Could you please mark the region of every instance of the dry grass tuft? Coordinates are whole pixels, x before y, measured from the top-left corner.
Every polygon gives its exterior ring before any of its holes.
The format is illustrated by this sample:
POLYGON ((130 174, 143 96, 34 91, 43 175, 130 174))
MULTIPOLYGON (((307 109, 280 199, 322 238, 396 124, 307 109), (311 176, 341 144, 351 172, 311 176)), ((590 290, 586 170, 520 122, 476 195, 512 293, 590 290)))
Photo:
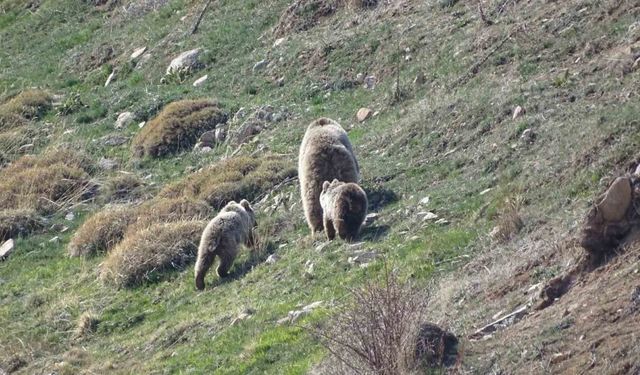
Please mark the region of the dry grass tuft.
POLYGON ((21 209, 32 209, 41 214, 50 214, 88 197, 93 193, 94 185, 90 180, 90 174, 93 170, 93 164, 83 155, 69 150, 53 150, 38 156, 24 156, 4 169, 0 174, 0 210, 21 209))
POLYGON ((281 157, 269 156, 261 158, 241 157, 224 160, 214 165, 209 168, 193 174, 181 181, 167 186, 160 192, 160 196, 169 197, 175 197, 184 196, 207 201, 213 208, 219 209, 232 200, 238 201, 242 199, 253 200, 261 195, 283 180, 296 176, 297 172, 292 162, 281 157))
POLYGON ((197 254, 198 245, 202 231, 206 225, 206 221, 181 221, 173 223, 161 223, 155 224, 145 229, 131 234, 112 251, 103 263, 100 270, 100 277, 104 282, 121 287, 132 287, 147 281, 156 281, 162 278, 168 271, 181 270, 194 261, 197 254))
POLYGON ((504 203, 504 204, 498 213, 497 224, 491 232, 491 236, 495 239, 501 242, 505 242, 509 240, 524 227, 524 223, 520 215, 521 208, 524 202, 523 197, 517 196, 519 197, 507 198, 504 203))
POLYGON ((177 198, 175 199, 154 199, 136 207, 132 206, 124 206, 108 208, 93 215, 79 228, 70 241, 68 248, 70 256, 89 256, 108 252, 127 237, 136 235, 136 232, 143 230, 153 224, 160 223, 170 223, 179 221, 207 219, 214 212, 205 202, 187 198, 177 198))
POLYGON ((32 143, 35 136, 34 131, 28 128, 20 127, 21 128, 14 129, 0 133, 0 168, 15 160, 20 154, 29 151, 28 147, 21 149, 21 147, 32 143))
POLYGON ((164 108, 159 115, 149 122, 137 135, 132 142, 132 151, 135 156, 140 157, 148 156, 153 157, 161 157, 193 147, 197 141, 199 136, 206 131, 215 129, 218 124, 225 123, 228 117, 226 113, 222 111, 215 101, 207 100, 184 100, 171 103, 164 108))
POLYGON ((94 313, 90 312, 84 312, 79 318, 75 330, 76 338, 80 338, 85 337, 95 332, 99 323, 99 319, 94 313))
POLYGON ((44 225, 40 216, 33 210, 19 210, 6 210, 0 211, 0 242, 4 241, 10 238, 27 235, 33 232, 43 229, 44 225))
POLYGON ((0 129, 7 129, 25 125, 28 120, 40 118, 51 108, 51 103, 52 99, 49 94, 41 90, 31 89, 21 93, 0 106, 0 129))
POLYGON ((108 202, 131 202, 143 198, 146 190, 144 183, 141 178, 133 174, 119 174, 114 176, 106 181, 102 188, 102 197, 108 202))
POLYGON ((137 220, 137 208, 129 206, 107 208, 97 213, 85 221, 83 225, 75 232, 68 246, 69 256, 83 256, 92 255, 105 252, 112 248, 123 239, 128 227, 137 220))

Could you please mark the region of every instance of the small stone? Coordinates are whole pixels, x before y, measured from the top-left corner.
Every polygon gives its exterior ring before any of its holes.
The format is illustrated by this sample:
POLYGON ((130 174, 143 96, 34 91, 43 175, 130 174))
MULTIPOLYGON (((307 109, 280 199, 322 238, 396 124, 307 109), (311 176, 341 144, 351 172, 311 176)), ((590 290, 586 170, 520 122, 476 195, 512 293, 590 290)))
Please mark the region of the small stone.
POLYGON ((130 60, 134 60, 138 58, 143 55, 147 48, 145 45, 144 47, 136 48, 138 49, 134 50, 130 56, 130 60))
POLYGON ((230 326, 233 326, 244 320, 248 319, 252 314, 252 312, 250 311, 246 311, 241 313, 231 322, 230 326))
POLYGON ((182 53, 172 60, 170 64, 166 70, 166 74, 171 74, 183 70, 192 70, 196 68, 200 65, 198 58, 202 51, 199 47, 182 53))
POLYGON ((105 82, 104 87, 107 87, 112 81, 115 76, 115 71, 112 71, 105 82))
POLYGON ((13 239, 9 239, 0 245, 0 260, 4 260, 5 259, 13 252, 15 247, 13 239))
POLYGON ((199 151, 202 153, 208 153, 212 151, 212 148, 208 146, 203 146, 205 147, 201 147, 199 151))
POLYGON ((528 128, 524 130, 520 138, 524 143, 529 144, 533 143, 535 139, 535 133, 529 128, 528 128))
POLYGON ((376 221, 379 216, 379 214, 377 213, 370 213, 366 215, 364 223, 365 225, 369 225, 376 221))
POLYGON ((438 218, 438 215, 432 212, 427 212, 423 213, 420 213, 425 215, 423 216, 422 220, 425 221, 434 220, 438 218))
POLYGON ((427 205, 429 203, 430 199, 430 198, 431 197, 427 196, 423 198, 422 198, 419 203, 421 205, 427 205))
POLYGON ((364 78, 364 87, 367 89, 371 90, 375 89, 375 88, 377 81, 376 77, 374 76, 368 76, 364 78))
POLYGON ((448 225, 449 223, 449 221, 443 218, 440 219, 435 222, 435 224, 444 225, 448 225))
POLYGON ((356 76, 356 81, 359 82, 363 82, 364 78, 364 74, 360 73, 359 72, 356 76))
POLYGON ((141 130, 146 124, 146 121, 143 121, 139 123, 138 126, 141 130))
POLYGON ((352 265, 359 265, 371 263, 373 261, 378 258, 378 254, 374 252, 363 252, 351 257, 348 258, 348 263, 352 265))
POLYGON ((514 110, 513 112, 512 119, 514 120, 516 119, 525 113, 525 111, 521 106, 517 106, 514 110))
POLYGON ((51 243, 55 243, 57 244, 60 240, 59 236, 56 236, 52 238, 47 242, 51 243))
POLYGON ((128 138, 124 136, 116 134, 110 134, 105 136, 100 139, 102 143, 106 146, 118 146, 123 144, 127 142, 128 138))
POLYGON ((271 254, 265 261, 265 263, 270 264, 275 264, 279 259, 279 257, 275 254, 271 254))
POLYGON ((274 48, 279 46, 285 42, 286 38, 282 37, 283 38, 279 38, 274 41, 273 46, 274 48))
POLYGON ((621 221, 625 217, 627 210, 631 203, 632 198, 632 194, 630 180, 626 177, 618 177, 609 188, 601 202, 597 204, 598 211, 601 212, 602 216, 606 221, 611 222, 621 221))
POLYGON ((69 221, 73 221, 75 218, 75 214, 72 212, 68 212, 65 216, 65 220, 69 221))
POLYGON ((21 146, 18 148, 18 152, 23 153, 31 152, 33 150, 34 146, 34 144, 30 143, 31 144, 26 144, 21 146))
POLYGON ((372 110, 368 108, 364 107, 362 108, 360 108, 357 113, 356 116, 358 122, 363 122, 370 117, 371 117, 372 113, 372 110))
POLYGON ((204 84, 208 77, 208 75, 204 75, 193 82, 193 87, 198 87, 204 84))
POLYGON ((415 78, 413 82, 415 86, 423 86, 426 81, 426 77, 424 73, 423 72, 419 72, 415 78))
POLYGON ((253 72, 256 72, 263 69, 268 65, 268 61, 266 60, 260 60, 254 64, 253 69, 252 67, 253 72))
POLYGON ((285 79, 286 78, 282 77, 280 78, 276 81, 276 85, 279 87, 283 87, 285 84, 285 79))
POLYGON ((131 112, 124 112, 119 114, 115 124, 115 128, 118 129, 124 128, 134 121, 134 114, 131 112))
POLYGON ((310 261, 307 261, 305 264, 305 276, 309 277, 313 277, 314 269, 314 263, 310 261))
POLYGON ((118 167, 118 163, 117 161, 113 159, 101 158, 98 162, 98 166, 100 169, 108 171, 113 170, 118 167))

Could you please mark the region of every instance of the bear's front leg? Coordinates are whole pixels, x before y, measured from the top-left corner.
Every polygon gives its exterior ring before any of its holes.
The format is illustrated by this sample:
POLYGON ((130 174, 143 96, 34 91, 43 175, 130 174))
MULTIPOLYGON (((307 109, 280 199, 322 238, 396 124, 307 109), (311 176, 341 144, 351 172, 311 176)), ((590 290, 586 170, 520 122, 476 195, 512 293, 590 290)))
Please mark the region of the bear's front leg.
POLYGON ((333 240, 335 237, 336 232, 335 231, 334 225, 332 220, 325 216, 323 219, 324 227, 328 240, 333 240))

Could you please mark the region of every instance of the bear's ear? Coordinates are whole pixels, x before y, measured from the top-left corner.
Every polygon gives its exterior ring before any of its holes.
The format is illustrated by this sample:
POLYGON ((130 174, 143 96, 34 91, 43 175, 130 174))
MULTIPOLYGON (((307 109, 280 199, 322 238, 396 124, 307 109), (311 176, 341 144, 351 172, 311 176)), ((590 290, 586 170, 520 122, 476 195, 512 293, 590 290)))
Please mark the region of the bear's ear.
POLYGON ((330 184, 328 181, 324 181, 322 188, 323 191, 325 191, 329 188, 330 184))
POLYGON ((332 182, 332 184, 340 183, 339 182, 339 180, 334 178, 332 182))
POLYGON ((244 209, 248 211, 252 211, 252 208, 249 202, 245 199, 244 199, 242 200, 241 200, 240 204, 244 209))

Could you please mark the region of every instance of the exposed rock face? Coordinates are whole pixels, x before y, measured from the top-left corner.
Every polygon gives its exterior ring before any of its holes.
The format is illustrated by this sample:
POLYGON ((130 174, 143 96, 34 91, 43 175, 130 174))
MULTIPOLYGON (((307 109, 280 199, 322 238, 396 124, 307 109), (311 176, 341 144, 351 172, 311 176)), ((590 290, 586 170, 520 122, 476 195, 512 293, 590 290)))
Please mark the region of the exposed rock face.
POLYGON ((197 48, 192 50, 186 51, 182 53, 172 60, 166 71, 166 74, 171 74, 180 71, 187 71, 194 70, 201 65, 198 60, 198 58, 203 50, 199 48, 197 48))

